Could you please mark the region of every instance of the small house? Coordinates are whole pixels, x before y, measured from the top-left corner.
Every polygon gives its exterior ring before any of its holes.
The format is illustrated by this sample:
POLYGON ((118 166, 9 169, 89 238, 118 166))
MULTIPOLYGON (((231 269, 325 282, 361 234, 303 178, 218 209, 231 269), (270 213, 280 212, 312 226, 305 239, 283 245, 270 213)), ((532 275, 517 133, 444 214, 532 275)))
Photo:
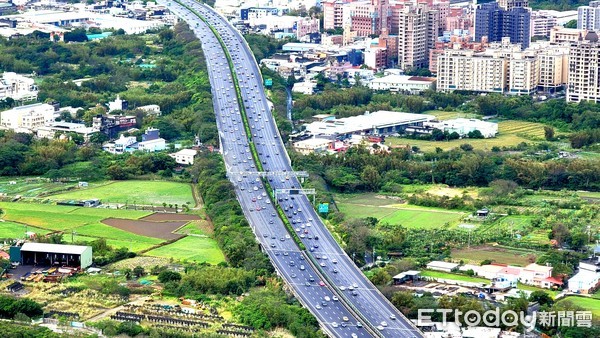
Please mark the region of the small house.
POLYGON ((419 280, 420 278, 420 271, 413 270, 409 270, 401 273, 393 277, 393 284, 396 285, 407 283, 411 283, 419 280))
POLYGON ((477 210, 476 215, 477 213, 477 217, 484 218, 488 217, 489 215, 489 210, 485 208, 483 209, 477 210))

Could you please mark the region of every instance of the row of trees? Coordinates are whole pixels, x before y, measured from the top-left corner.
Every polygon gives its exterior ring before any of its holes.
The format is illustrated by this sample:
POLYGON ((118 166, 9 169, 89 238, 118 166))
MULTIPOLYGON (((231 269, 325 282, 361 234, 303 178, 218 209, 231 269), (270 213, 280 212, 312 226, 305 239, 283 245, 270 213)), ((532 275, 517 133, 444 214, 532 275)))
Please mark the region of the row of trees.
POLYGON ((74 140, 42 139, 33 139, 30 134, 15 133, 11 131, 0 131, 0 175, 6 176, 29 175, 43 175, 51 179, 63 177, 77 177, 83 180, 91 181, 109 178, 119 180, 150 174, 160 174, 170 178, 176 165, 174 159, 164 153, 134 153, 115 156, 102 151, 98 143, 92 143, 85 145, 77 145, 74 140))
POLYGON ((32 300, 25 298, 16 298, 9 296, 0 295, 0 318, 11 319, 15 318, 19 314, 24 315, 28 317, 33 318, 41 316, 44 313, 40 304, 32 300))
POLYGON ((203 199, 207 214, 214 227, 216 239, 228 260, 229 264, 235 267, 242 267, 248 270, 256 270, 260 276, 273 271, 267 257, 260 251, 254 236, 237 200, 232 186, 226 175, 224 164, 220 155, 203 152, 196 159, 191 171, 193 181, 197 183, 203 199))
POLYGON ((173 273, 163 272, 158 276, 162 281, 166 281, 165 290, 179 297, 198 297, 205 294, 240 295, 256 284, 256 277, 253 271, 245 270, 241 268, 235 268, 223 266, 199 266, 187 270, 185 274, 179 277, 173 273))
POLYGON ((525 188, 534 188, 584 190, 600 190, 600 167, 595 159, 582 159, 540 162, 530 159, 524 159, 517 155, 505 154, 497 152, 473 151, 472 147, 427 153, 422 156, 417 156, 407 149, 392 149, 390 153, 380 152, 372 155, 366 148, 354 147, 343 154, 329 155, 309 155, 291 154, 293 163, 299 170, 306 170, 322 178, 332 188, 341 192, 378 191, 384 186, 389 191, 394 191, 394 185, 432 183, 443 183, 452 186, 488 186, 490 182, 501 179, 513 181, 525 188))
POLYGON ((271 330, 277 327, 287 327, 290 332, 296 337, 303 338, 323 338, 324 336, 319 329, 317 320, 312 316, 308 310, 300 306, 297 301, 287 295, 281 290, 280 286, 275 285, 253 293, 245 297, 236 309, 236 315, 242 323, 249 325, 258 330, 271 330))

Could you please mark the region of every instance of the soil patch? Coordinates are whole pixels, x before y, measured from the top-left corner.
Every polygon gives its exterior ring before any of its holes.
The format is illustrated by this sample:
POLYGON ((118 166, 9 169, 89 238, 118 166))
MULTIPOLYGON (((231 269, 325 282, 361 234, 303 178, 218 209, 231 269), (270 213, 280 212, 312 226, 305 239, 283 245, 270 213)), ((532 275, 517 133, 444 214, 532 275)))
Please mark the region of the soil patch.
POLYGON ((172 240, 184 237, 184 235, 172 233, 177 229, 187 223, 187 221, 156 222, 140 220, 133 220, 113 218, 109 218, 102 220, 102 223, 126 231, 140 235, 168 240, 172 240))
POLYGON ((201 220, 201 217, 197 215, 187 214, 165 213, 155 213, 148 216, 141 218, 140 220, 156 222, 171 221, 186 221, 201 220))

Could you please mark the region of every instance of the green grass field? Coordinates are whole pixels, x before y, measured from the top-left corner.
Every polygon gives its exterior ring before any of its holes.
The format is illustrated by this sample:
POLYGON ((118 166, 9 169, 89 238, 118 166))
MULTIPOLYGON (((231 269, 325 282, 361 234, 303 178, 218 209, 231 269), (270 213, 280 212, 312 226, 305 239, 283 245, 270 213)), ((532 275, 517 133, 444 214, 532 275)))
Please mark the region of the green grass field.
POLYGON ((19 177, 0 178, 0 192, 11 196, 20 195, 24 197, 37 197, 44 194, 55 192, 59 192, 70 187, 77 186, 76 182, 63 183, 53 182, 49 182, 44 179, 19 177), (14 182, 16 184, 10 184, 10 182, 14 182))
POLYGON ((336 203, 341 212, 351 219, 356 218, 374 217, 383 222, 394 224, 399 224, 408 228, 432 228, 443 227, 447 224, 454 226, 464 217, 464 213, 435 208, 429 208, 397 203, 400 202, 392 199, 376 198, 374 194, 366 194, 364 195, 350 195, 352 196, 340 195, 336 195, 336 203))
POLYGON ((433 151, 438 147, 444 150, 456 148, 465 143, 471 144, 475 149, 490 150, 495 146, 499 147, 508 146, 515 146, 522 142, 542 141, 544 136, 543 124, 539 123, 508 120, 510 121, 502 121, 498 123, 499 133, 497 137, 486 139, 463 139, 448 141, 437 141, 416 140, 404 138, 398 138, 390 137, 386 138, 386 145, 404 145, 408 144, 412 146, 417 146, 423 151, 433 151))
MULTIPOLYGON (((148 243, 149 241, 142 242, 122 240, 119 240, 107 238, 106 243, 114 248, 122 248, 124 247, 129 249, 129 251, 136 252, 148 249, 152 247, 157 244, 148 243)), ((83 236, 78 233, 73 236, 74 242, 90 242, 99 239, 95 237, 83 236)), ((68 243, 72 243, 71 240, 72 237, 71 234, 65 234, 62 240, 68 243)))
POLYGON ((554 298, 561 292, 559 291, 546 289, 520 283, 518 283, 517 289, 522 290, 535 292, 536 291, 541 291, 545 292, 549 294, 554 298))
POLYGON ((212 264, 217 264, 225 261, 223 254, 215 240, 207 237, 187 236, 173 243, 149 251, 144 255, 159 257, 172 258, 176 260, 183 260, 199 262, 206 262, 212 264))
POLYGON ((35 204, 0 202, 0 207, 5 213, 3 217, 7 222, 0 222, 0 233, 9 237, 22 238, 24 233, 24 225, 10 222, 14 221, 27 224, 31 227, 27 230, 45 234, 51 231, 64 231, 63 240, 71 242, 71 231, 75 232, 75 241, 92 241, 98 238, 106 238, 108 244, 118 248, 126 247, 133 251, 141 251, 163 242, 163 240, 155 238, 138 235, 103 224, 99 221, 109 217, 132 219, 137 219, 150 214, 150 212, 127 210, 103 209, 52 205, 48 204, 35 204))
POLYGON ((20 203, 0 202, 0 207, 5 214, 3 218, 6 220, 18 222, 51 230, 63 231, 89 224, 100 224, 100 220, 110 217, 133 219, 137 219, 150 214, 150 212, 126 210, 102 209, 52 205, 50 204, 36 204, 20 203))
POLYGON ((438 271, 425 270, 421 272, 421 276, 426 277, 440 279, 445 279, 461 281, 465 282, 478 283, 489 283, 489 280, 481 278, 473 277, 468 276, 464 275, 449 273, 438 271))
POLYGON ((205 220, 200 220, 196 221, 191 221, 187 224, 176 231, 176 233, 181 234, 190 235, 188 234, 198 235, 209 236, 212 231, 209 230, 210 224, 205 220))
POLYGON ((51 199, 58 200, 75 200, 97 198, 104 202, 152 205, 162 205, 162 203, 183 205, 189 203, 190 207, 195 205, 191 189, 189 184, 173 182, 159 181, 117 181, 100 186, 88 188, 83 188, 65 193, 50 196, 51 199))
POLYGON ((460 118, 479 118, 482 116, 481 115, 470 113, 449 111, 433 110, 429 110, 422 113, 425 114, 433 115, 439 120, 446 120, 460 118))
POLYGON ((0 238, 13 238, 17 239, 17 238, 21 239, 25 237, 25 232, 32 232, 40 234, 46 234, 50 231, 42 229, 29 226, 26 227, 25 225, 11 222, 0 222, 0 238))
POLYGON ((518 215, 510 215, 508 216, 502 217, 493 223, 485 224, 479 227, 477 231, 484 232, 505 230, 513 232, 515 240, 532 242, 542 244, 548 244, 549 240, 548 236, 549 230, 537 229, 531 232, 531 222, 536 216, 518 215), (521 239, 517 239, 519 235, 521 239))
POLYGON ((593 320, 596 322, 600 319, 600 299, 593 298, 589 297, 573 296, 568 296, 559 300, 558 303, 560 303, 568 301, 577 306, 589 311, 592 311, 593 320))
POLYGON ((579 191, 578 191, 577 194, 581 197, 585 197, 589 198, 600 199, 600 192, 579 191))
POLYGON ((87 236, 119 240, 126 242, 130 242, 143 243, 147 244, 154 245, 164 242, 164 240, 156 238, 139 235, 107 225, 99 223, 100 224, 92 224, 84 225, 75 229, 76 233, 87 236))
POLYGON ((452 250, 451 257, 456 260, 462 260, 468 263, 475 264, 480 264, 480 262, 487 259, 491 259, 498 263, 520 266, 526 266, 533 260, 541 255, 542 253, 531 250, 507 248, 503 247, 483 246, 466 248, 452 250))

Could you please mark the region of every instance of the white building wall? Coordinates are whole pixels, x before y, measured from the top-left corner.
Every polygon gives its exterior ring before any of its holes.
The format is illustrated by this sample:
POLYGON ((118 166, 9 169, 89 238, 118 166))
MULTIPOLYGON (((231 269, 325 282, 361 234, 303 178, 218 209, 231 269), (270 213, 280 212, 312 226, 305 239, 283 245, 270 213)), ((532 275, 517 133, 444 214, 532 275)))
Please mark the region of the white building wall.
POLYGON ((25 106, 16 107, 10 110, 0 112, 0 126, 10 130, 25 129, 34 130, 54 121, 54 108, 52 105, 39 103, 25 106))

